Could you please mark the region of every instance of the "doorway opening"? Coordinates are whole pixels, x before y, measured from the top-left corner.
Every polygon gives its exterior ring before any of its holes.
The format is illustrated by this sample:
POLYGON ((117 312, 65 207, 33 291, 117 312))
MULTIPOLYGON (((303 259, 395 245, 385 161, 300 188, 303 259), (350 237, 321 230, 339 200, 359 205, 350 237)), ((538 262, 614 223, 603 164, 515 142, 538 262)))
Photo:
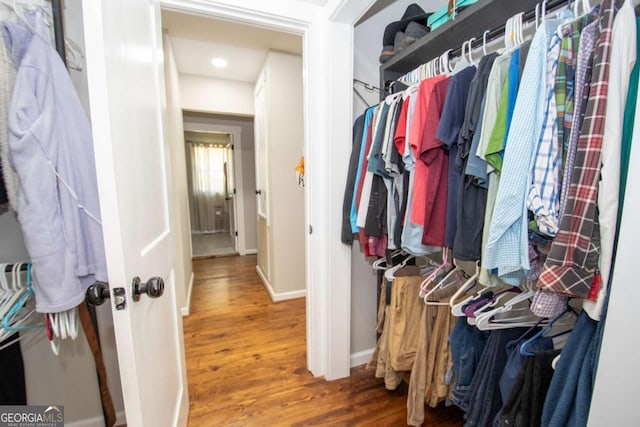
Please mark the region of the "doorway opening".
MULTIPOLYGON (((234 216, 229 215, 229 223, 234 219, 237 232, 235 252, 240 256, 258 254, 252 260, 254 267, 249 274, 255 276, 257 284, 261 282, 272 303, 306 296, 307 280, 306 263, 305 190, 300 187, 296 169, 304 155, 304 130, 302 37, 255 26, 173 11, 162 10, 162 21, 165 38, 175 59, 185 142, 188 151, 189 138, 199 135, 227 134, 231 140, 234 169, 234 187, 226 190, 234 198, 234 216), (217 68, 212 59, 226 59, 227 67, 217 68), (254 132, 254 122, 261 125, 260 132, 254 132), (263 96, 257 96, 257 87, 264 89, 263 96)), ((194 227, 195 218, 191 214, 192 254, 197 255, 198 230, 214 235, 225 234, 225 224, 218 230, 215 219, 226 214, 213 211, 214 227, 194 227)), ((231 260, 211 259, 197 261, 197 266, 207 265, 213 268, 231 260)), ((192 288, 197 289, 198 285, 213 289, 197 276, 199 267, 195 271, 192 288)), ((235 268, 226 272, 225 277, 235 280, 235 268)), ((187 163, 196 161, 187 150, 187 163)), ((306 324, 306 310, 299 322, 306 324)), ((187 165, 187 174, 194 168, 187 165)))
POLYGON ((192 257, 196 258, 237 254, 237 243, 236 194, 234 156, 234 145, 232 139, 232 134, 221 132, 206 132, 184 131, 185 138, 191 231, 192 251, 192 257))

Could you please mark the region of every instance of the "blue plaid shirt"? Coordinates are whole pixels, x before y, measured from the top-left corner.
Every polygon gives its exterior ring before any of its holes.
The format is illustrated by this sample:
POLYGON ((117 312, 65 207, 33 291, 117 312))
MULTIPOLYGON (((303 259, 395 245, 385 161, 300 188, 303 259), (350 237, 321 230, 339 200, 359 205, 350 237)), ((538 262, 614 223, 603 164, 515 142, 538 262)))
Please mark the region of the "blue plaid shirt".
POLYGON ((517 99, 505 149, 503 169, 491 223, 483 265, 485 269, 498 269, 498 275, 506 284, 521 285, 526 279, 527 273, 530 268, 528 246, 528 232, 526 202, 530 184, 532 159, 544 119, 545 102, 547 98, 546 67, 547 52, 551 36, 564 20, 564 16, 557 19, 548 19, 538 29, 532 41, 520 84, 517 99))
POLYGON ((558 128, 555 83, 559 60, 561 39, 557 33, 553 33, 547 55, 546 105, 542 127, 540 135, 533 160, 532 170, 533 180, 527 198, 527 207, 534 213, 539 231, 544 234, 553 237, 557 234, 559 226, 559 184, 561 160, 558 142, 558 128))

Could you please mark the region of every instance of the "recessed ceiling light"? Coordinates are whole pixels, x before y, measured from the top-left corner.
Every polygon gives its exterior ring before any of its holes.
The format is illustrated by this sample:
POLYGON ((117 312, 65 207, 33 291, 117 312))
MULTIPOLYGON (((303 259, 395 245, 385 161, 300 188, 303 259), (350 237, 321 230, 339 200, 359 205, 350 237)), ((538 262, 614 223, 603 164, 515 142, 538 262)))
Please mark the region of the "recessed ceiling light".
POLYGON ((222 58, 213 58, 211 61, 211 63, 214 67, 219 68, 223 68, 227 67, 228 64, 227 60, 226 60, 222 58))

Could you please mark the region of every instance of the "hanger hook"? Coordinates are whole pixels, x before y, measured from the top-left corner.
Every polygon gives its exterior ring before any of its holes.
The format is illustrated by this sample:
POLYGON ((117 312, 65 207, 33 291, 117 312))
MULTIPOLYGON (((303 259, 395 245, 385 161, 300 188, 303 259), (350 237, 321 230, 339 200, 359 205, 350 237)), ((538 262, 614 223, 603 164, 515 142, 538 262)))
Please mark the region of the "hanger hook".
POLYGON ((472 38, 468 40, 468 47, 467 52, 469 61, 472 65, 474 64, 472 56, 472 44, 476 39, 476 37, 472 37, 472 38))
POLYGON ((482 50, 483 48, 483 53, 486 57, 487 53, 486 46, 487 40, 487 36, 490 32, 489 30, 485 30, 482 38, 483 43, 482 50))

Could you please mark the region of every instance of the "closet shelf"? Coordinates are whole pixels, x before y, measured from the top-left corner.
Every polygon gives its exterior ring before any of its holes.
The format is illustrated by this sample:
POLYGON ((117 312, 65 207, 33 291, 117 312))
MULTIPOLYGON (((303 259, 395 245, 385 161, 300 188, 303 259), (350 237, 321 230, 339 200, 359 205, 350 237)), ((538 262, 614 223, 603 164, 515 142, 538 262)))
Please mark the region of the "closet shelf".
MULTIPOLYGON (((448 49, 459 49, 462 43, 476 36, 475 46, 480 41, 485 30, 495 30, 503 27, 507 19, 520 12, 534 12, 536 4, 541 0, 481 0, 459 12, 454 19, 449 21, 415 42, 399 54, 394 56, 380 67, 381 87, 385 87, 385 81, 395 80, 420 65, 442 54, 448 49)), ((561 3, 557 1, 549 1, 548 11, 553 3, 561 3)))

